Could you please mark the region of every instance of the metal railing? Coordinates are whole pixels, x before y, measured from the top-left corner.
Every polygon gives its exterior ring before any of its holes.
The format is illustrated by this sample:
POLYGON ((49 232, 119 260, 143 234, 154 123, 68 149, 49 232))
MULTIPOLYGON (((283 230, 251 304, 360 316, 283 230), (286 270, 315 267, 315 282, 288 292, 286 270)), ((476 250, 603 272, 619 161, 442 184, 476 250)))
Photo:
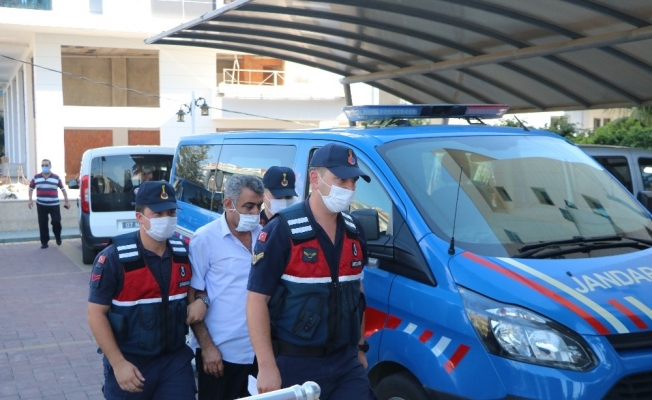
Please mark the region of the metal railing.
POLYGON ((267 393, 246 397, 247 400, 319 400, 321 392, 319 385, 314 382, 309 381, 301 385, 295 385, 291 387, 267 393))
POLYGON ((237 69, 223 69, 223 82, 227 84, 238 85, 246 85, 279 86, 284 84, 285 80, 285 71, 265 70, 237 69))

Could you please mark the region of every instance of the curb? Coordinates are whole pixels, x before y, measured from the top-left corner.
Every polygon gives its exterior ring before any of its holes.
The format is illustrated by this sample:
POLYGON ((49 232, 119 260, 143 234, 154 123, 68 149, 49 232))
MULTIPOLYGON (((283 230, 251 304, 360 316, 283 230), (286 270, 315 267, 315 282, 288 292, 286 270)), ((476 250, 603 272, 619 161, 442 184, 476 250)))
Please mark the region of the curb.
MULTIPOLYGON (((23 242, 40 242, 40 235, 38 230, 33 231, 18 231, 0 232, 0 244, 14 243, 23 242)), ((61 235, 61 239, 69 239, 80 238, 81 236, 78 228, 63 228, 61 235)), ((51 242, 54 238, 54 237, 50 229, 51 242)))

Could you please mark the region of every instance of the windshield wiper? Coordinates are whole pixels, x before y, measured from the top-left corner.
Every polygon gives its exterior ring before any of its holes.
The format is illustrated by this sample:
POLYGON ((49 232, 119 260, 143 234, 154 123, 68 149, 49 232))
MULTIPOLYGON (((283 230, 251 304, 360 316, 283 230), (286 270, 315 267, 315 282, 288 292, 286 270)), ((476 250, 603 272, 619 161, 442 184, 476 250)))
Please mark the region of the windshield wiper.
POLYGON ((515 258, 529 258, 542 250, 557 247, 558 249, 533 258, 538 258, 549 257, 583 251, 620 247, 634 247, 642 249, 652 247, 652 240, 626 237, 615 235, 606 235, 604 236, 595 236, 591 237, 575 236, 571 239, 543 242, 534 244, 526 245, 520 248, 518 253, 512 256, 515 258), (559 247, 574 246, 576 247, 562 249, 559 247))

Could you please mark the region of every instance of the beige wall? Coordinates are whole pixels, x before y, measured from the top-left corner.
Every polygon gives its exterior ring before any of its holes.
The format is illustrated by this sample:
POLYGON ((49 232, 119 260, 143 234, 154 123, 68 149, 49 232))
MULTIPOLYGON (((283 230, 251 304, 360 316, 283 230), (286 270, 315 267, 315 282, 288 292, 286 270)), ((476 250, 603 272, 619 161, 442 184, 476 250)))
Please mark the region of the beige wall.
MULTIPOLYGON (((0 212, 0 226, 4 232, 11 231, 23 231, 38 230, 38 219, 35 205, 31 210, 27 207, 28 200, 2 200, 0 204, 2 208, 2 212, 0 212)), ((77 215, 77 208, 76 199, 70 199, 71 207, 68 211, 61 205, 62 226, 65 228, 78 228, 77 215)))
MULTIPOLYGON (((146 93, 155 95, 159 95, 159 58, 103 58, 81 57, 61 57, 63 71, 78 76, 84 76, 95 81, 105 82, 118 87, 125 87, 146 93)), ((116 107, 159 107, 159 97, 145 96, 135 92, 116 88, 106 85, 99 85, 95 83, 63 75, 63 98, 65 106, 93 106, 116 107)))

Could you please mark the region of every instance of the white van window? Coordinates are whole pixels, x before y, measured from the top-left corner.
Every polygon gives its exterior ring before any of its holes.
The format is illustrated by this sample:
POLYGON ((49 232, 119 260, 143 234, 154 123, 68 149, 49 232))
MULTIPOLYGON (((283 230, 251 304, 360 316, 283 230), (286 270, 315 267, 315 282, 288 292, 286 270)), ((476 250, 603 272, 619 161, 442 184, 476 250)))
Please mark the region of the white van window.
POLYGON ((179 149, 175 171, 174 184, 178 200, 213 211, 222 213, 223 190, 224 184, 229 177, 235 174, 252 174, 261 178, 270 166, 293 166, 297 147, 288 145, 248 145, 185 145, 179 149))
POLYGON ((639 166, 643 182, 643 191, 652 191, 652 159, 648 158, 639 158, 638 161, 639 166))
POLYGON ((633 184, 631 180, 631 172, 626 157, 620 156, 593 156, 593 158, 618 180, 631 192, 633 192, 633 184))
POLYGON ((139 186, 142 182, 152 180, 168 180, 173 157, 172 155, 114 155, 97 157, 92 160, 90 176, 91 211, 97 212, 133 211, 135 206, 135 198, 134 189, 139 186))

